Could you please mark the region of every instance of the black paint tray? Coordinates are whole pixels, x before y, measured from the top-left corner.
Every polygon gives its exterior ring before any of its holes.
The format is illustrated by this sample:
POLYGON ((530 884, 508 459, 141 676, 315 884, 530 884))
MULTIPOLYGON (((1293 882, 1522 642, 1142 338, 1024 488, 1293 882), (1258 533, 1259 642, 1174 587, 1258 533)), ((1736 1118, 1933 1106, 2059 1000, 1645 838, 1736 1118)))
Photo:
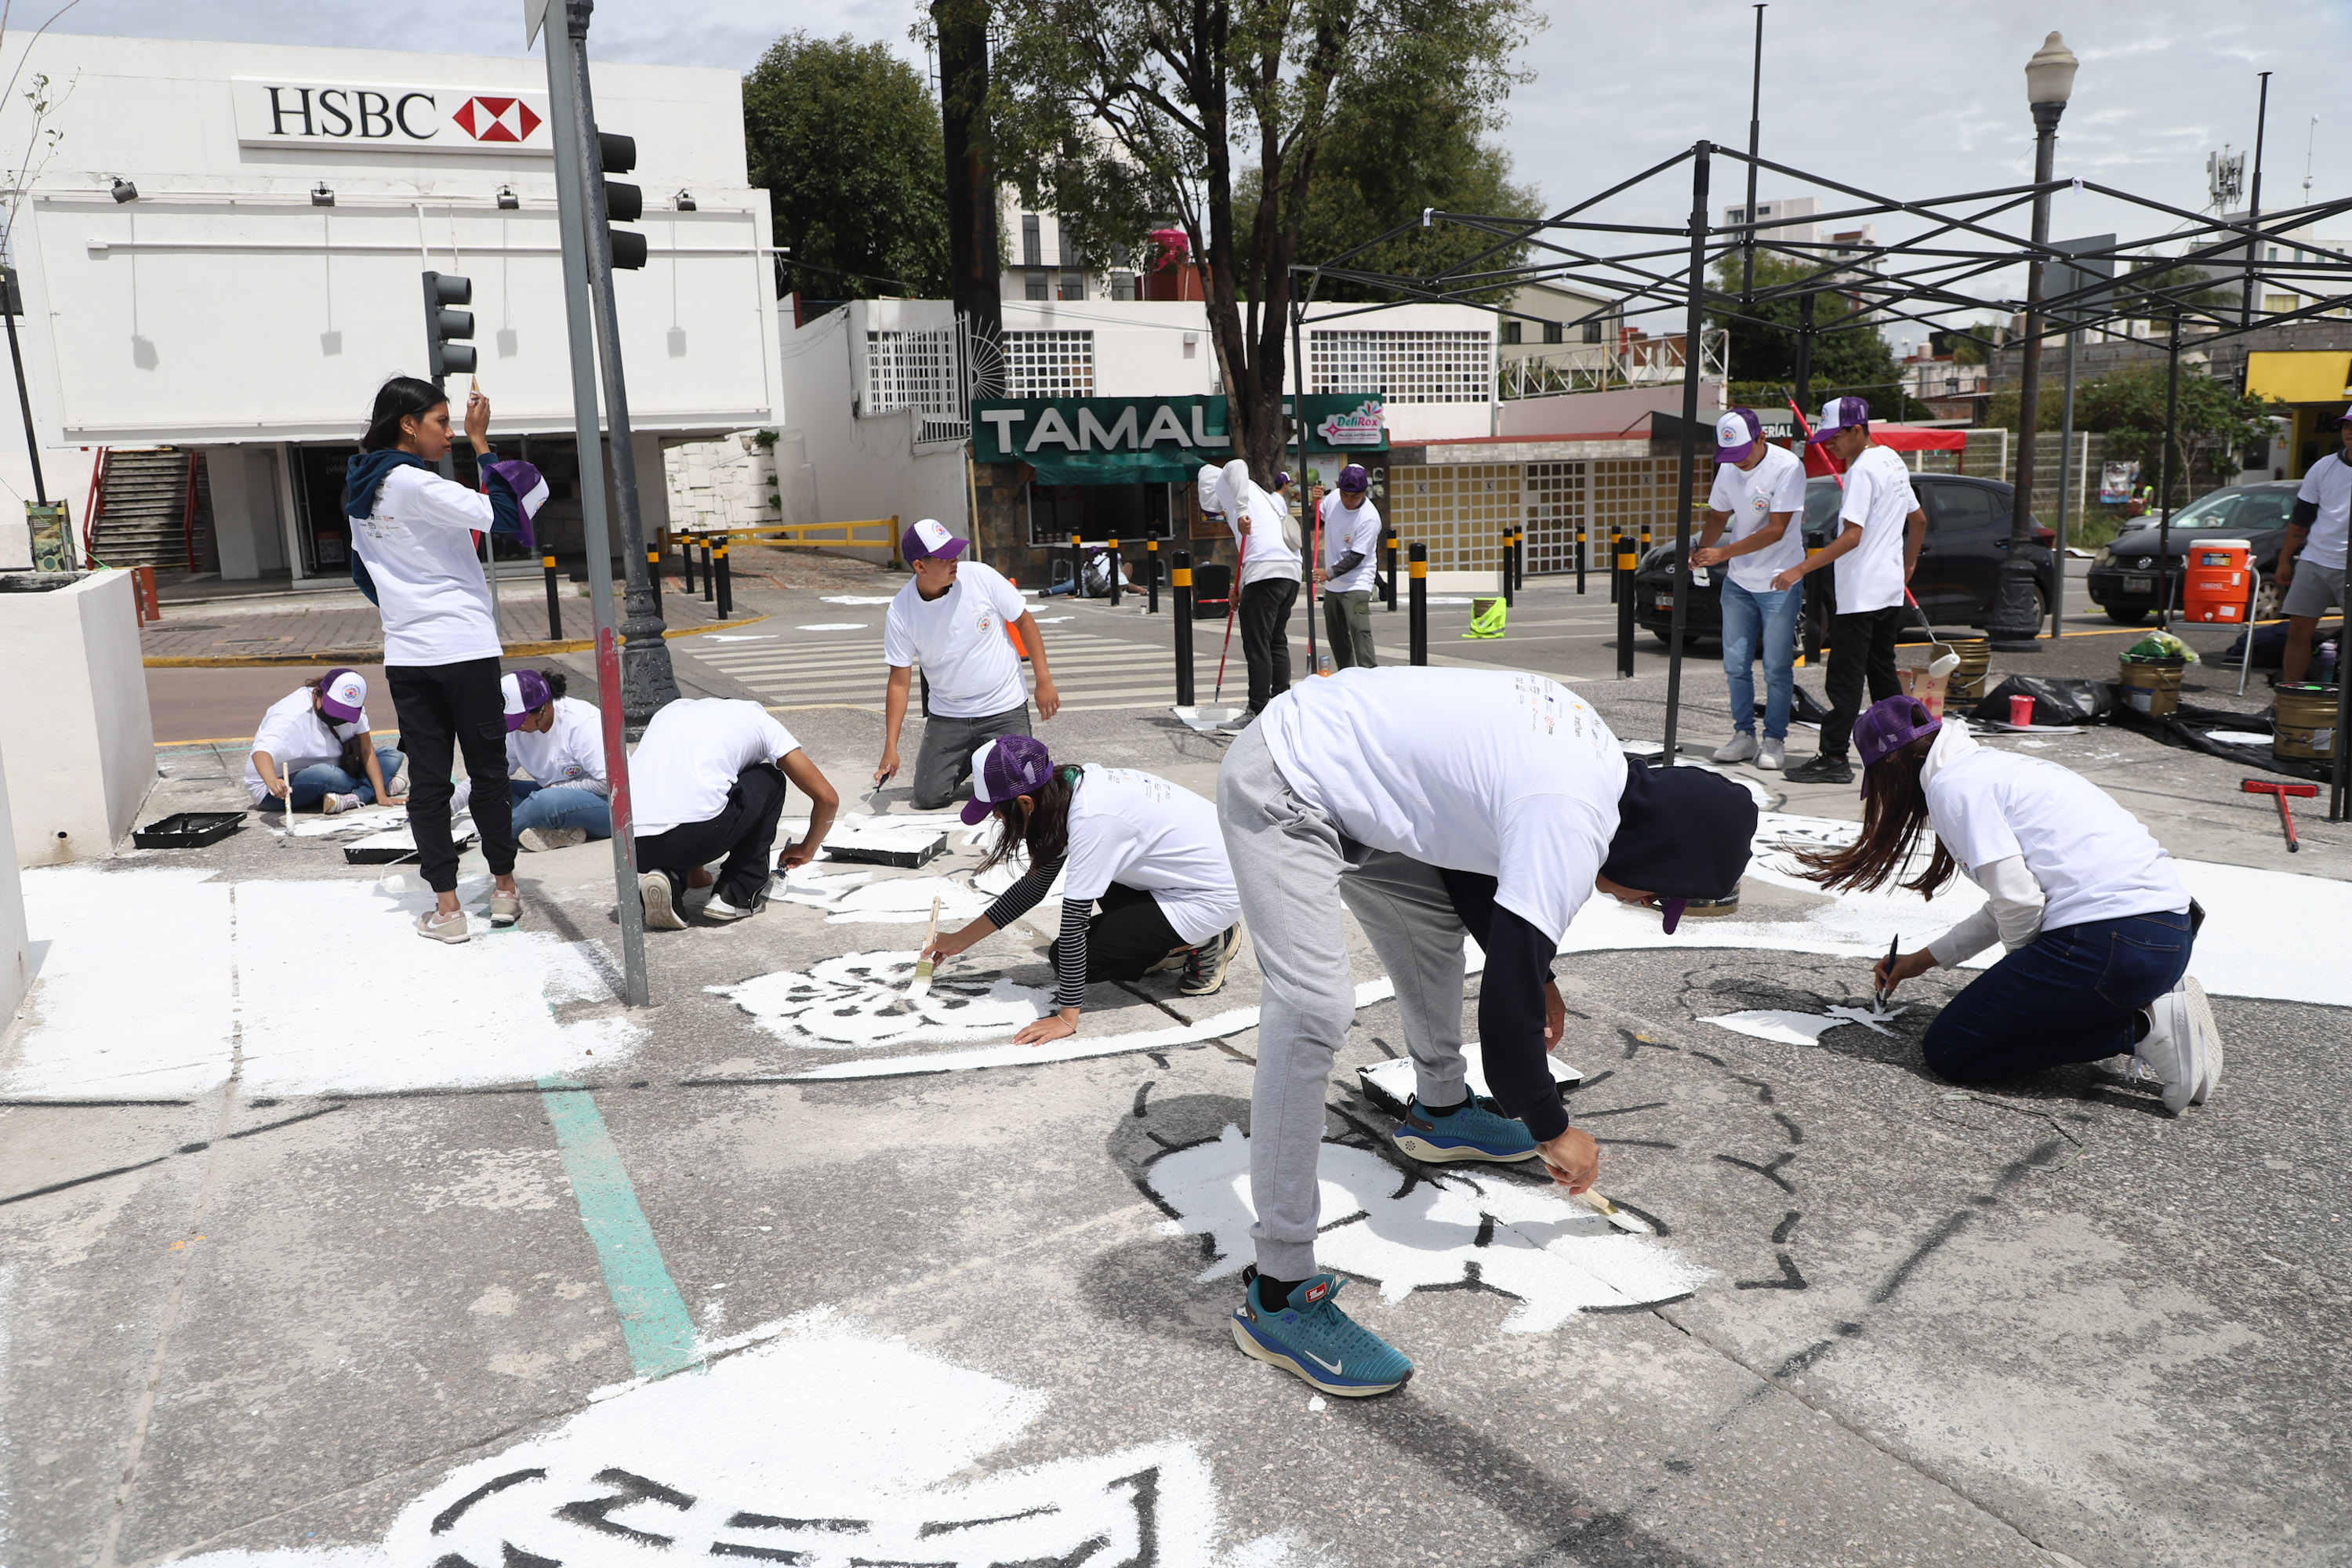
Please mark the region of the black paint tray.
POLYGON ((238 830, 247 813, 240 812, 184 812, 173 814, 134 831, 133 845, 141 848, 197 848, 219 842, 238 830))

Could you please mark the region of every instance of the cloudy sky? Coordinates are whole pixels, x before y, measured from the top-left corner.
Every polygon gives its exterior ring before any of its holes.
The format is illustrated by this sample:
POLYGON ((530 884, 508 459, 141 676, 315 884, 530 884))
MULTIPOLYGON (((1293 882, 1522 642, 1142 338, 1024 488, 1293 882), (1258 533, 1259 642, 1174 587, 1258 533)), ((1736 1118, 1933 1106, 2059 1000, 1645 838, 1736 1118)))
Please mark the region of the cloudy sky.
MULTIPOLYGON (((2204 207, 2206 153, 2253 142, 2259 71, 2273 70, 2264 192, 2267 208, 2300 202, 2309 145, 2313 196, 2324 200, 2352 188, 2352 6, 2342 0, 1971 0, 1932 6, 1916 0, 1774 0, 1765 14, 1763 153, 1889 195, 1909 197, 1997 186, 2029 175, 2032 148, 2021 66, 2054 27, 2084 61, 2062 130, 2056 173, 2102 181, 2188 209, 2204 207)), ((1546 5, 1549 20, 1524 58, 1533 79, 1516 91, 1505 139, 1519 172, 1556 209, 1703 138, 1745 147, 1754 9, 1738 0, 1685 0, 1638 5, 1612 3, 1546 5)), ((520 0, 427 7, 327 0, 75 0, 53 24, 58 31, 520 54, 520 0), (428 35, 415 24, 425 13, 438 23, 428 35)), ((795 26, 882 41, 920 64, 908 27, 925 11, 908 0, 839 0, 825 10, 772 0, 599 0, 591 57, 747 68, 773 37, 795 26)), ((2169 226, 2084 193, 2056 198, 2052 233, 2156 235, 2169 226)), ((1612 209, 1632 221, 1679 223, 1688 208, 1687 182, 1612 209)), ((12 0, 6 24, 12 38, 48 17, 58 0, 12 0)), ((1736 165, 1717 163, 1717 210, 1743 177, 1736 165)), ((1791 182, 1767 176, 1761 198, 1807 194, 1791 182)), ((2352 218, 2324 226, 2329 237, 2352 239, 2352 218)))

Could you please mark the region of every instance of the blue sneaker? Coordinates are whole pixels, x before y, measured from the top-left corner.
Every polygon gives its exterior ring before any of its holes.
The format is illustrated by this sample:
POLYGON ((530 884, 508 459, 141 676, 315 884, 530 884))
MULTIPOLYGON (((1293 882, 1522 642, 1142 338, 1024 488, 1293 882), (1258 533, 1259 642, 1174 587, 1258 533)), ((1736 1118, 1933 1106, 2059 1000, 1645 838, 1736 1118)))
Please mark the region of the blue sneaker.
POLYGON ((1474 1096, 1470 1102, 1449 1116, 1432 1115, 1416 1097, 1408 1106, 1406 1116, 1391 1135, 1395 1146, 1409 1156, 1429 1163, 1480 1162, 1519 1163, 1538 1157, 1538 1143, 1524 1122, 1504 1115, 1492 1099, 1474 1096))
POLYGON ((1331 1273, 1318 1273, 1303 1283, 1294 1295, 1307 1306, 1270 1308, 1263 1299, 1255 1266, 1246 1269, 1244 1302, 1233 1315, 1233 1334, 1244 1354, 1292 1373, 1323 1393, 1344 1397, 1361 1397, 1390 1392, 1410 1380, 1413 1368, 1410 1360, 1337 1308, 1335 1297, 1345 1281, 1331 1273))

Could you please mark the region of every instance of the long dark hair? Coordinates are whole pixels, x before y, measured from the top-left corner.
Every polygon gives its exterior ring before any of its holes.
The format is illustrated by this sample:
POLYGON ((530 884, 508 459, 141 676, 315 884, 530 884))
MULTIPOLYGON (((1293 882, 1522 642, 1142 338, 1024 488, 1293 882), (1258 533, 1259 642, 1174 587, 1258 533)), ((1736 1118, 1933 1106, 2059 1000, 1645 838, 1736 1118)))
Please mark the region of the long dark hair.
POLYGON ((538 672, 548 685, 551 703, 566 696, 568 689, 568 677, 562 672, 553 668, 542 668, 538 672))
POLYGON ((1073 795, 1082 774, 1079 767, 1071 765, 1055 768, 1046 783, 1028 795, 1034 804, 1024 823, 1018 796, 997 805, 992 811, 999 825, 999 835, 978 868, 982 872, 1006 861, 1019 849, 1025 847, 1030 868, 1045 866, 1063 858, 1067 854, 1069 809, 1073 795))
POLYGON ((447 395, 435 383, 412 376, 394 375, 381 385, 374 398, 368 426, 361 440, 362 450, 370 452, 390 450, 400 446, 403 418, 424 418, 434 407, 447 404, 447 395))
MULTIPOLYGON (((1916 855, 1918 835, 1929 826, 1928 808, 1921 783, 1922 767, 1936 737, 1932 734, 1919 737, 1872 764, 1865 772, 1864 824, 1860 837, 1851 846, 1832 851, 1799 851, 1796 858, 1809 869, 1802 874, 1831 890, 1873 891, 1903 874, 1916 855)), ((1902 887, 1931 898, 1957 876, 1959 866, 1947 847, 1929 832, 1932 849, 1926 868, 1902 887)))

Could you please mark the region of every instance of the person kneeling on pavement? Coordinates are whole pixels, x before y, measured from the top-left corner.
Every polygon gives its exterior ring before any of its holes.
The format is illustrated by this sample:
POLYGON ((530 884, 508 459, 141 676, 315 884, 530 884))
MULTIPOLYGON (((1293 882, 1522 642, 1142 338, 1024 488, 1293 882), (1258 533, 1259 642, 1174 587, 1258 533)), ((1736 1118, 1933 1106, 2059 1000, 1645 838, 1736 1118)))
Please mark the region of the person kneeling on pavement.
POLYGON ((808 832, 775 858, 772 869, 780 873, 811 862, 831 826, 838 804, 836 792, 793 735, 758 703, 742 700, 678 699, 656 711, 630 761, 635 856, 647 929, 686 930, 680 909, 685 890, 711 861, 723 860, 703 914, 711 921, 730 921, 753 914, 767 896, 772 847, 789 781, 813 802, 808 832))
POLYGON ((1181 965, 1184 995, 1215 994, 1240 943, 1239 900, 1213 803, 1167 780, 1134 770, 1092 764, 1055 767, 1044 743, 1023 734, 987 742, 972 755, 973 797, 961 810, 967 826, 995 815, 1000 832, 980 871, 1024 857, 1029 868, 982 916, 956 932, 938 934, 925 952, 942 959, 961 952, 1034 908, 1066 868, 1059 934, 1050 952, 1056 975, 1055 1012, 1016 1033, 1015 1044, 1037 1044, 1076 1034, 1088 983, 1129 981, 1181 965))
POLYGON ((1238 1347, 1333 1395, 1386 1393, 1410 1378, 1412 1363, 1335 1305, 1341 1280, 1315 1268, 1320 1203, 1318 1173, 1329 1077, 1356 1006, 1342 909, 1353 914, 1392 982, 1417 1087, 1393 1142, 1423 1161, 1541 1162, 1574 1194, 1597 1178, 1598 1145, 1570 1122, 1545 1058, 1564 1030, 1565 1008, 1549 973, 1560 936, 1593 891, 1662 910, 1671 933, 1686 902, 1732 894, 1748 860, 1758 809, 1741 784, 1703 769, 1631 766, 1611 731, 1584 700, 1545 678, 1511 672, 1389 668, 1345 670, 1280 695, 1231 747, 1219 776, 1219 813, 1264 984, 1249 1141, 1256 1257, 1231 1328, 1238 1347), (1471 1095, 1463 1045, 1465 932, 1486 954, 1478 1005, 1482 1062, 1491 1098, 1471 1095))
POLYGON ((1875 980, 1885 993, 1936 966, 1954 967, 1999 940, 2008 953, 1945 1005, 1922 1039, 1927 1067, 1955 1083, 1990 1083, 2057 1066, 2132 1054, 2131 1078, 2158 1087, 2171 1112, 2205 1100, 2222 1069, 2221 1040, 2202 986, 2186 973, 2201 916, 2167 854, 2143 825, 2096 785, 2056 763, 1980 747, 1962 723, 1934 719, 1916 699, 1900 695, 1876 702, 1854 726, 1864 770, 1863 832, 1851 847, 1801 855, 1810 879, 1832 890, 1874 890, 1909 869, 1923 826, 1934 836, 1927 866, 1902 886, 1930 898, 1963 870, 1989 895, 1983 908, 1925 948, 1878 963, 1875 980))
POLYGON ((338 668, 292 691, 268 708, 252 743, 244 783, 252 803, 264 810, 302 810, 314 805, 330 816, 395 797, 390 791, 405 761, 398 748, 374 746, 365 706, 366 679, 349 668, 338 668))

